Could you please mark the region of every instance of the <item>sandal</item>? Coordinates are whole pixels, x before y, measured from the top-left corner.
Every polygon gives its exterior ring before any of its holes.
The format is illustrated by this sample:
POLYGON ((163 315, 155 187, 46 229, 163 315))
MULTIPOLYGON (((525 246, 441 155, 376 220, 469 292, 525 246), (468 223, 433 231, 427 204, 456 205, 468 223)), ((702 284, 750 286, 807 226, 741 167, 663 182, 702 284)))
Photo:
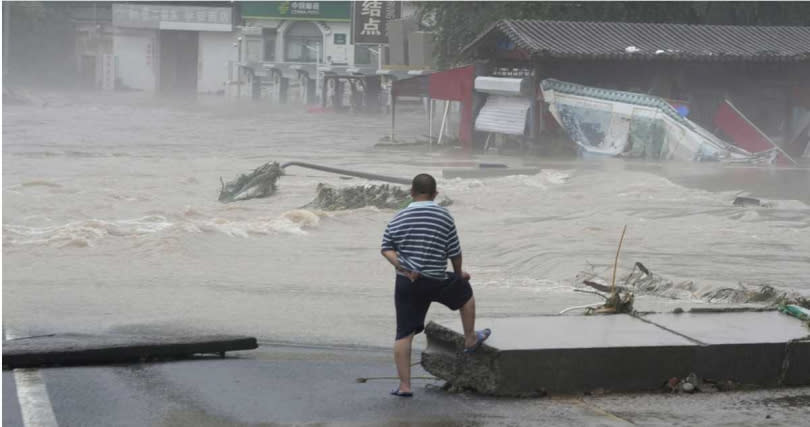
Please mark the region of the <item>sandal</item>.
POLYGON ((473 346, 468 348, 464 348, 463 352, 468 354, 474 352, 481 346, 484 341, 488 339, 491 334, 491 329, 487 328, 476 332, 477 341, 473 346))
POLYGON ((391 395, 401 397, 412 397, 414 393, 410 392, 403 392, 398 389, 395 389, 390 392, 391 395))

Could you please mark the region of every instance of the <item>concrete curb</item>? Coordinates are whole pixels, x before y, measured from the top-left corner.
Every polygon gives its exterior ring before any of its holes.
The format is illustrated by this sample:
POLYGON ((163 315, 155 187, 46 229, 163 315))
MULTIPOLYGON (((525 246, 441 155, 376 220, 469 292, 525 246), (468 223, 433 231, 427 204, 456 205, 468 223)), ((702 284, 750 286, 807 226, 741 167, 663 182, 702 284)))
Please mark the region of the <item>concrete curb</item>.
POLYGON ((89 365, 134 362, 154 359, 191 357, 196 354, 217 354, 224 355, 227 351, 250 350, 259 347, 254 337, 221 335, 186 337, 139 336, 131 335, 95 335, 73 334, 55 334, 51 335, 16 339, 3 342, 2 364, 4 368, 26 368, 57 365, 89 365))

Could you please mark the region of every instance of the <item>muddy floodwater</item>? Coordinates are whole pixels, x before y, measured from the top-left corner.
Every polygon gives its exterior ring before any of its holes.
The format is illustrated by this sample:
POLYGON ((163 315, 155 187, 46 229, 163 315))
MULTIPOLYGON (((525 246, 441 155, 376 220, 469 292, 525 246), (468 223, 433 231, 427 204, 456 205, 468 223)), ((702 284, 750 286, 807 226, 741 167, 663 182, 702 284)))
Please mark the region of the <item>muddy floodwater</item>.
MULTIPOLYGON (((539 175, 481 179, 441 179, 442 170, 464 159, 449 152, 375 150, 374 144, 390 132, 390 117, 306 113, 301 106, 259 108, 218 98, 193 102, 159 101, 141 94, 63 95, 47 97, 47 104, 7 106, 3 108, 3 323, 18 335, 64 332, 240 333, 257 336, 263 342, 388 347, 394 337, 393 271, 379 254, 381 234, 395 211, 372 208, 327 212, 301 208, 313 200, 319 182, 342 187, 370 182, 299 168, 289 168, 273 197, 225 204, 217 201, 221 183, 270 161, 297 160, 406 178, 425 171, 439 177, 439 192, 453 200, 450 210, 457 220, 466 268, 471 272, 480 316, 495 317, 555 313, 569 306, 598 302, 596 296, 574 292, 575 276, 591 267, 602 273, 611 266, 622 227, 628 225, 619 268, 626 273, 636 260, 673 281, 693 281, 697 290, 765 284, 810 295, 810 177, 805 170, 781 171, 701 165, 644 164, 619 161, 585 163, 491 154, 476 156, 474 160, 543 168, 539 175), (746 193, 769 200, 768 208, 732 207, 735 196, 746 193)), ((662 310, 708 304, 685 294, 684 299, 639 296, 639 308, 662 310)), ((412 139, 427 133, 422 112, 398 113, 398 135, 412 139)), ((456 315, 437 305, 428 318, 456 321, 456 315)))

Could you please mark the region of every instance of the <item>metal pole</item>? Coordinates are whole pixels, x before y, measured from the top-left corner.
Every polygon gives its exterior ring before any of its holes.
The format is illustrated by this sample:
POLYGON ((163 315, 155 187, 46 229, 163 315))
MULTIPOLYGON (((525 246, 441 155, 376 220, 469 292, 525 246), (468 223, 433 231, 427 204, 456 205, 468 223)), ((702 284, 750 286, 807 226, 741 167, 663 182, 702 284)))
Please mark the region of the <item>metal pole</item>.
POLYGON ((241 99, 242 78, 243 70, 241 66, 242 58, 242 38, 241 36, 237 38, 238 44, 237 51, 237 99, 241 99))
POLYGON ((315 71, 316 79, 316 93, 317 91, 318 81, 319 80, 320 56, 321 41, 316 47, 317 47, 316 54, 316 73, 315 71))
POLYGON ((434 110, 434 100, 431 98, 429 98, 429 117, 428 121, 429 129, 429 146, 432 146, 432 126, 434 110))
POLYGON ((446 128, 446 122, 449 110, 450 102, 448 99, 446 102, 445 100, 445 107, 443 115, 443 117, 440 129, 438 138, 437 145, 440 145, 446 128))
POLYGON ((411 179, 392 177, 381 175, 335 168, 303 162, 293 161, 280 164, 280 168, 285 169, 291 166, 296 166, 308 168, 336 174, 352 176, 367 179, 406 185, 411 184, 411 179))
MULTIPOLYGON (((396 112, 395 108, 396 102, 396 98, 397 97, 392 94, 391 111, 392 120, 391 129, 391 143, 395 143, 395 122, 396 112)), ((391 90, 393 91, 393 86, 391 90)))

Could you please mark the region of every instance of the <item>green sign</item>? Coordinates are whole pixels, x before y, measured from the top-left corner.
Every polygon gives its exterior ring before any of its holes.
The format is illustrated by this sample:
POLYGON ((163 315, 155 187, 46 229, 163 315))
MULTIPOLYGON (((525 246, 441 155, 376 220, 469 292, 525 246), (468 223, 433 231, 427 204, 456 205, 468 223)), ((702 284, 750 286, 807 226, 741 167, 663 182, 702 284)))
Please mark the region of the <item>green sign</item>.
POLYGON ((345 45, 346 43, 346 34, 344 33, 335 33, 334 36, 334 44, 337 45, 345 45))
POLYGON ((280 2, 241 2, 241 13, 243 18, 265 18, 274 19, 297 20, 336 21, 351 22, 351 2, 347 1, 317 1, 313 2, 299 1, 284 1, 280 2))

